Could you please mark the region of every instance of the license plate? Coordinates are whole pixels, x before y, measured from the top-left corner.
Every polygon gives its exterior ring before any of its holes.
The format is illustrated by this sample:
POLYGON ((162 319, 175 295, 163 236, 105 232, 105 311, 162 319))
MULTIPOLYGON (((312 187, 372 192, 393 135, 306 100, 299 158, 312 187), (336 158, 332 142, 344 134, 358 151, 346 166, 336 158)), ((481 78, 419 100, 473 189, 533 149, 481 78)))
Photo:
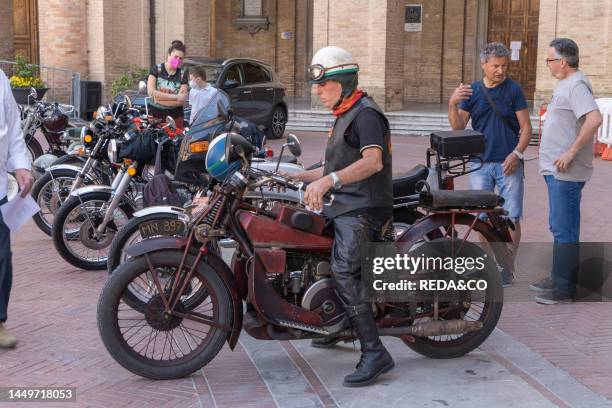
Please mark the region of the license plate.
POLYGON ((159 236, 185 236, 186 227, 184 223, 177 219, 161 219, 159 220, 155 220, 144 222, 139 225, 139 229, 142 239, 146 239, 159 236))

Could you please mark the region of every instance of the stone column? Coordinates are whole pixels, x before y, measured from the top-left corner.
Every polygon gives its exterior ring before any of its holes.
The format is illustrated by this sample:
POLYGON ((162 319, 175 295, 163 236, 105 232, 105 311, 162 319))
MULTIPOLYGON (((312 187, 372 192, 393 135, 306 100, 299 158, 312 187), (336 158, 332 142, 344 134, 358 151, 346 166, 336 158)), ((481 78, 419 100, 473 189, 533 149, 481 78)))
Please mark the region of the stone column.
POLYGON ((79 0, 38 0, 40 61, 42 65, 60 68, 66 68, 80 73, 83 77, 88 75, 88 59, 87 55, 88 45, 85 40, 87 36, 87 3, 79 0))
MULTIPOLYGON (((403 14, 399 15, 397 10, 401 9, 400 0, 355 0, 340 2, 325 0, 314 0, 313 21, 313 53, 326 45, 335 45, 346 49, 352 53, 360 66, 359 82, 361 88, 368 92, 384 110, 394 110, 401 109, 403 102, 403 54, 402 39, 399 35, 403 14)), ((317 106, 317 98, 313 96, 313 106, 317 106)))

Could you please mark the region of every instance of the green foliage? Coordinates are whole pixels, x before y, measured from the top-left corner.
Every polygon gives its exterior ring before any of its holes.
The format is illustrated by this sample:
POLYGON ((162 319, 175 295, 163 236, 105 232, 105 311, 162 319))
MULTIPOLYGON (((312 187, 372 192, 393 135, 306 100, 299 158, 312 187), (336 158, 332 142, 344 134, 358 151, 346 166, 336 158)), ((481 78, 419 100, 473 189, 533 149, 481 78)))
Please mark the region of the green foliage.
POLYGON ((148 69, 133 65, 129 72, 120 76, 112 82, 112 89, 113 97, 124 91, 133 87, 138 84, 139 81, 144 80, 146 81, 148 74, 148 69))
POLYGON ((32 87, 37 88, 43 88, 45 85, 38 75, 38 69, 33 65, 27 63, 26 59, 23 56, 19 55, 15 58, 16 63, 14 70, 14 75, 11 76, 9 80, 12 88, 28 88, 32 87))

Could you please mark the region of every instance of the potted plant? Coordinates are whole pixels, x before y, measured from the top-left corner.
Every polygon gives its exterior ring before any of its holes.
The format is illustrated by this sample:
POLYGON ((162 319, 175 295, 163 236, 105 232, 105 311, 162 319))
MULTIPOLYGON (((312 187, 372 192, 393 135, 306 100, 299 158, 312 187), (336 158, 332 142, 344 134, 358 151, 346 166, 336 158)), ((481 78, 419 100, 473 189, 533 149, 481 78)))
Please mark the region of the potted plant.
POLYGON ((32 98, 28 98, 31 92, 31 88, 36 89, 38 99, 42 98, 49 88, 46 88, 44 83, 41 78, 37 75, 35 66, 27 63, 23 56, 17 56, 14 71, 14 75, 9 79, 13 94, 18 104, 27 104, 33 102, 32 98))

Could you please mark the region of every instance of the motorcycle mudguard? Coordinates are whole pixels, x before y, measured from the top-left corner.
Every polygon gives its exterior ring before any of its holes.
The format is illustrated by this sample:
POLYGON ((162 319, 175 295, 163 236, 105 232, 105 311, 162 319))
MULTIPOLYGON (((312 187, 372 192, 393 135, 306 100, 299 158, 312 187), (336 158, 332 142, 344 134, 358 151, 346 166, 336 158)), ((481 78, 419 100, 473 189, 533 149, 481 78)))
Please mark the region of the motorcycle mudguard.
MULTIPOLYGON (((236 280, 230 269, 218 255, 209 251, 202 259, 207 264, 215 271, 229 291, 232 299, 233 315, 232 331, 228 334, 228 345, 232 351, 236 345, 242 329, 243 315, 243 307, 236 280)), ((147 253, 168 249, 184 250, 187 244, 187 240, 183 238, 167 237, 160 237, 141 241, 127 248, 125 252, 131 257, 141 256, 147 253)), ((190 253, 195 257, 197 254, 197 248, 193 247, 193 252, 190 247, 190 253)))
POLYGON ((112 193, 112 190, 111 186, 99 185, 88 185, 90 186, 86 186, 79 188, 71 193, 70 196, 77 196, 93 192, 106 192, 110 194, 112 193))
MULTIPOLYGON (((46 171, 49 172, 55 170, 68 170, 78 172, 82 171, 82 167, 72 164, 60 163, 62 164, 57 164, 57 160, 53 165, 47 168, 46 171)), ((58 159, 59 160, 62 158, 58 159)))
MULTIPOLYGON (((437 213, 420 219, 395 240, 395 246, 402 250, 407 251, 415 244, 430 232, 449 226, 452 222, 452 218, 451 214, 437 213)), ((473 215, 464 213, 462 214, 455 214, 455 224, 466 226, 473 226, 473 230, 481 234, 490 242, 505 242, 490 224, 479 219, 473 215)), ((493 252, 498 263, 503 267, 512 269, 512 256, 507 245, 492 245, 493 252)))
POLYGON ((138 211, 133 214, 133 217, 136 218, 143 217, 152 214, 166 214, 174 216, 177 218, 181 218, 181 216, 185 215, 185 211, 183 208, 171 206, 151 206, 138 211))

